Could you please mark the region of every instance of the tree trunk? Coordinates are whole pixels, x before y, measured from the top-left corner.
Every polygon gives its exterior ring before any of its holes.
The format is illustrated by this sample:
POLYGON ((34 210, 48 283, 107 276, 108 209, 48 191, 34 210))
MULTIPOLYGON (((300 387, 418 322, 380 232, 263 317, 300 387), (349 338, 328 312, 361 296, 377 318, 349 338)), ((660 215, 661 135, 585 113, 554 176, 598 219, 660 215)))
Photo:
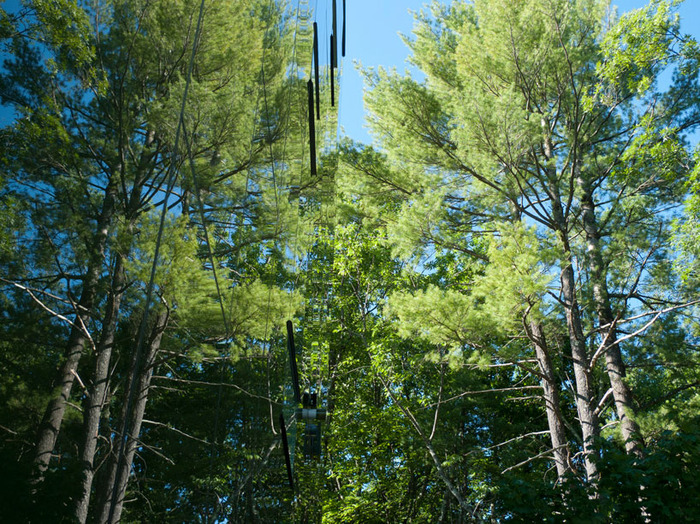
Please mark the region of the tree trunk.
POLYGON ((105 197, 99 218, 87 270, 83 282, 81 297, 78 304, 74 324, 70 333, 64 361, 60 368, 55 387, 39 428, 33 460, 35 468, 35 483, 41 482, 48 467, 60 430, 67 405, 77 373, 78 365, 83 353, 88 336, 86 332, 90 319, 104 262, 104 257, 109 229, 114 214, 117 186, 111 179, 106 190, 105 197))
MULTIPOLYGON (((593 392, 590 381, 589 359, 587 354, 585 337, 583 331, 580 311, 578 305, 575 284, 575 276, 569 238, 569 224, 565 215, 561 200, 556 173, 548 172, 548 193, 551 200, 551 215, 553 228, 558 234, 565 251, 565 257, 562 261, 561 284, 561 294, 565 312, 573 363, 576 393, 576 400, 577 412, 582 432, 583 446, 583 453, 587 477, 589 481, 594 482, 598 479, 598 470, 594 459, 595 451, 593 447, 593 442, 598 433, 598 421, 593 405, 593 392)), ((548 158, 553 158, 551 140, 546 136, 545 141, 545 153, 548 158)), ((543 128, 548 129, 548 124, 544 123, 543 128)))
POLYGON ((81 492, 76 505, 76 518, 82 524, 86 523, 94 474, 94 460, 99 434, 102 411, 106 401, 109 381, 109 370, 116 329, 118 315, 125 284, 125 279, 122 254, 117 253, 110 295, 103 322, 103 330, 98 347, 93 380, 84 404, 83 419, 83 441, 80 457, 82 471, 81 492))
POLYGON ((600 234, 595 215, 595 208, 590 185, 579 176, 577 180, 578 185, 582 192, 582 217, 587 243, 587 263, 593 285, 593 293, 596 311, 600 326, 610 326, 600 332, 605 347, 604 352, 606 367, 606 372, 610 382, 617 415, 619 419, 627 453, 640 456, 644 445, 640 432, 639 427, 634 419, 634 407, 632 393, 625 380, 626 372, 620 348, 617 342, 617 331, 613 324, 614 320, 610 303, 600 244, 600 234))
MULTIPOLYGON (((138 362, 138 355, 134 354, 127 382, 134 390, 125 391, 125 396, 133 398, 132 402, 126 401, 122 413, 123 420, 128 420, 126 436, 123 442, 123 446, 115 445, 116 453, 112 453, 108 461, 105 481, 101 484, 96 506, 96 520, 101 524, 107 523, 112 524, 120 521, 128 481, 134 458, 139 442, 139 436, 147 402, 151 379, 153 374, 153 364, 160 347, 161 340, 168 320, 168 312, 164 311, 158 315, 152 328, 147 349, 144 356, 142 364, 138 362)), ((120 441, 124 438, 118 434, 120 441)))
POLYGON ((543 328, 540 323, 532 322, 528 331, 535 348, 536 357, 541 375, 541 384, 543 388, 548 424, 558 478, 560 482, 564 482, 564 477, 570 470, 570 454, 561 412, 560 399, 552 361, 549 353, 543 328))
POLYGON ((567 260, 568 264, 564 269, 561 277, 562 293, 565 304, 566 313, 576 386, 576 399, 577 411, 582 432, 583 444, 583 451, 587 476, 589 481, 595 482, 598 477, 597 466, 594 459, 595 452, 593 441, 598 433, 598 421, 593 406, 593 396, 590 378, 587 351, 581 321, 581 316, 576 297, 574 273, 571 262, 567 260))

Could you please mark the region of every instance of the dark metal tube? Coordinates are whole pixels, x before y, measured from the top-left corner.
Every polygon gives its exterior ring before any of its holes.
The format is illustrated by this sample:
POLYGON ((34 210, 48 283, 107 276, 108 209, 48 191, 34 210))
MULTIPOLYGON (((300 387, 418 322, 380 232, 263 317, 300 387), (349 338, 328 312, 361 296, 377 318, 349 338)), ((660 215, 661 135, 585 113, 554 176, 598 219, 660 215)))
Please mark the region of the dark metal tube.
POLYGON ((331 106, 334 107, 335 103, 335 96, 334 75, 335 77, 334 69, 334 65, 332 61, 332 57, 333 57, 336 50, 335 39, 334 34, 331 34, 330 39, 331 56, 330 79, 331 102, 331 106))
MULTIPOLYGON (((332 5, 332 32, 333 36, 338 34, 337 27, 337 5, 336 0, 333 0, 332 5)), ((331 57, 332 67, 337 68, 338 64, 337 49, 331 48, 331 57)))
POLYGON ((316 22, 313 22, 313 28, 314 34, 313 39, 314 71, 315 85, 316 107, 316 119, 320 119, 320 84, 319 61, 318 27, 316 22))
POLYGON ((296 405, 297 405, 301 402, 301 398, 297 365, 296 356, 296 351, 294 342, 293 325, 291 320, 289 320, 286 325, 287 329, 287 333, 288 349, 294 394, 296 405))
POLYGON ((283 449, 284 453, 289 485, 292 490, 294 490, 294 484, 293 475, 290 452, 289 444, 286 431, 286 425, 283 414, 281 412, 279 416, 279 421, 281 429, 281 437, 283 445, 283 449))
POLYGON ((308 100, 309 135, 310 153, 310 166, 311 174, 314 178, 317 174, 316 161, 316 146, 314 114, 314 88, 313 81, 309 80, 307 84, 308 100))

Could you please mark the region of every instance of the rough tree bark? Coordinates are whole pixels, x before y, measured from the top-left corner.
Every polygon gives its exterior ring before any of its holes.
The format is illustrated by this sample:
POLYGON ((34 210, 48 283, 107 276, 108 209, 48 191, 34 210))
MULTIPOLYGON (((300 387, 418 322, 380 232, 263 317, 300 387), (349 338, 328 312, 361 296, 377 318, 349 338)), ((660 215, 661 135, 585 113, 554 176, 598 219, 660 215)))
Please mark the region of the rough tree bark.
POLYGON ((114 342, 118 316, 125 285, 124 262, 122 255, 118 252, 116 257, 111 290, 104 317, 102 334, 98 345, 93 378, 88 394, 84 402, 83 419, 83 442, 81 447, 80 458, 82 471, 81 492, 76 504, 76 519, 82 524, 86 523, 94 475, 94 459, 98 443, 101 417, 103 408, 107 399, 109 379, 109 370, 114 342))
MULTIPOLYGON (((114 268, 112 272, 112 280, 104 317, 102 331, 96 354, 94 373, 88 393, 84 403, 83 420, 83 441, 80 450, 80 458, 82 471, 81 492, 76 503, 76 518, 81 523, 86 523, 95 471, 94 459, 98 443, 101 417, 109 394, 109 370, 122 297, 127 284, 124 263, 132 250, 127 246, 124 252, 116 250, 114 268)), ((154 169, 153 161, 154 154, 151 149, 155 141, 155 134, 149 130, 134 180, 125 212, 125 217, 128 221, 126 229, 127 235, 132 236, 140 211, 143 206, 141 200, 145 183, 153 175, 154 169)), ((126 165, 125 159, 122 155, 122 165, 126 165)))
POLYGON ((582 206, 582 219, 587 241, 587 263, 593 286, 593 295, 599 326, 610 326, 601 330, 601 336, 605 346, 604 353, 606 365, 606 372, 610 382, 617 415, 620 421, 621 430, 627 453, 640 456, 644 447, 644 443, 641 437, 639 426, 634 419, 634 405, 632 392, 625 380, 626 371, 620 347, 617 341, 617 331, 614 325, 614 318, 608 292, 600 244, 600 233, 595 214, 595 207, 591 188, 589 183, 579 176, 577 182, 582 194, 581 200, 582 206))
POLYGON ((592 403, 593 398, 585 340, 581 323, 581 316, 576 297, 573 266, 569 263, 562 272, 561 280, 562 288, 562 294, 565 305, 576 387, 576 399, 577 411, 582 432, 584 461, 588 480, 592 482, 596 481, 598 477, 598 470, 594 459, 595 451, 593 442, 598 433, 598 421, 592 403))
MULTIPOLYGON (((561 299, 564 307, 573 363, 576 393, 576 406, 583 439, 583 453, 587 477, 590 482, 596 482, 598 478, 598 470, 594 457, 595 453, 594 442, 599 430, 598 421, 593 402, 593 390, 590 379, 589 360, 582 323, 581 313, 578 305, 573 260, 569 238, 569 223, 564 212, 557 174, 553 168, 547 167, 545 171, 548 184, 546 190, 551 203, 551 227, 557 233, 565 254, 562 264, 560 280, 561 284, 561 299)), ((550 125, 544 117, 541 123, 544 132, 543 151, 547 161, 554 159, 554 150, 549 131, 550 125)))
POLYGON ((107 186, 101 211, 99 216, 93 244, 90 248, 92 254, 84 277, 81 295, 77 308, 75 320, 69 338, 64 360, 60 368, 51 399, 44 414, 37 437, 33 460, 35 468, 35 483, 41 482, 48 467, 60 430, 67 405, 77 373, 79 363, 89 337, 87 330, 95 301, 99 279, 103 269, 105 252, 109 230, 115 210, 117 187, 113 177, 107 186))
POLYGON ((544 330, 541 324, 533 321, 529 324, 528 334, 535 348, 536 359, 540 370, 540 380, 543 390, 549 430, 553 451, 555 464, 559 481, 563 482, 566 475, 570 470, 570 453, 562 417, 559 392, 552 362, 547 345, 544 330))
MULTIPOLYGON (((133 392, 125 391, 126 396, 134 395, 131 403, 125 401, 122 413, 122 421, 128 417, 128 431, 122 450, 116 442, 113 451, 108 459, 104 480, 100 485, 96 499, 95 520, 101 524, 107 523, 112 524, 120 521, 127 486, 136 450, 139 444, 139 437, 149 393, 154 364, 169 317, 169 312, 165 310, 158 314, 151 331, 148 344, 141 363, 138 362, 138 355, 134 354, 127 379, 128 384, 133 384, 133 392)), ((122 439, 121 434, 115 438, 122 439)))

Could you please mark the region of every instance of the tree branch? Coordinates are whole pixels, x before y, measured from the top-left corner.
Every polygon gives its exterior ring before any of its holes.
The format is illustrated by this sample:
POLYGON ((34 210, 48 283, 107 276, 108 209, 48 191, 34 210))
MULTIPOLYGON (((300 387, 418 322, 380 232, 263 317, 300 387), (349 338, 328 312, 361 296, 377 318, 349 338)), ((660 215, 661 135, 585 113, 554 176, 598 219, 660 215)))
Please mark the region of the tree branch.
POLYGON ((275 402, 270 398, 252 393, 234 384, 219 382, 213 382, 193 380, 184 379, 159 375, 154 375, 152 379, 159 379, 188 384, 219 387, 218 386, 233 388, 252 398, 256 398, 270 402, 275 405, 279 406, 283 403, 275 402))

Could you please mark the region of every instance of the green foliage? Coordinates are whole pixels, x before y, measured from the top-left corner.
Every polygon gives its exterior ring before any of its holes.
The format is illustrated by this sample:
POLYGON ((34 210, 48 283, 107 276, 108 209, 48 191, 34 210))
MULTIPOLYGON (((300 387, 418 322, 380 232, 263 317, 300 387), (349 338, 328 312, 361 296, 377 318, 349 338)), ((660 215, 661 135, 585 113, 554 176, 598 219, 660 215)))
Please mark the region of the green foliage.
POLYGON ((488 252, 489 263, 486 267, 483 277, 476 281, 474 294, 482 304, 483 314, 507 333, 520 329, 513 323, 528 315, 537 320, 542 318, 546 294, 554 279, 553 269, 564 257, 544 239, 539 239, 534 229, 528 229, 521 223, 497 225, 494 229, 499 230, 501 236, 492 243, 488 252))
POLYGON ((108 381, 108 401, 104 408, 96 464, 106 463, 121 417, 156 247, 164 189, 171 174, 175 181, 159 252, 152 309, 169 309, 169 322, 152 371, 156 376, 140 451, 134 467, 137 479, 131 490, 136 500, 127 511, 126 520, 160 520, 170 513, 187 522, 223 511, 233 521, 248 520, 266 504, 270 521, 280 521, 285 508, 269 481, 284 485, 282 464, 274 461, 276 474, 260 476, 254 490, 248 484, 270 457, 258 447, 263 432, 268 448, 274 442, 269 417, 284 371, 275 359, 262 358, 264 347, 299 306, 299 297, 286 284, 284 246, 278 243, 295 207, 282 208, 269 170, 268 153, 278 154, 289 123, 280 115, 289 87, 281 82, 290 62, 290 29, 279 5, 258 1, 208 3, 193 66, 183 125, 178 129, 200 1, 174 2, 98 2, 83 6, 75 2, 28 2, 21 14, 2 13, 2 37, 7 59, 0 75, 0 97, 18 116, 2 133, 1 187, 4 210, 0 219, 2 277, 27 284, 43 306, 30 302, 24 305, 3 286, 16 346, 27 353, 7 352, 7 371, 2 383, 2 425, 23 444, 2 444, 2 456, 22 456, 16 486, 7 496, 25 500, 23 519, 56 520, 73 513, 81 476, 82 416, 76 408, 96 380, 108 381), (58 457, 32 501, 29 486, 32 441, 68 336, 65 319, 73 320, 81 292, 86 296, 88 343, 80 363, 55 452, 58 457), (95 350, 112 323, 116 332, 107 379, 95 378, 95 350), (216 493, 240 493, 225 509, 213 502, 216 493), (177 388, 199 383, 197 393, 182 396, 177 388), (260 137, 267 124, 277 129, 277 135, 260 137), (263 86, 271 100, 262 116, 263 86), (49 324, 56 333, 42 337, 42 324, 49 324), (235 475, 226 473, 233 463, 242 465, 235 475), (109 310, 116 296, 121 301, 116 312, 109 310), (23 310, 38 316, 34 327, 23 310), (238 394, 220 393, 227 383, 238 394), (211 263, 217 264, 218 290, 211 263))
POLYGON ((13 258, 13 254, 19 251, 16 239, 18 235, 18 232, 22 230, 22 220, 19 211, 19 204, 16 199, 5 195, 4 186, 4 182, 0 177, 0 203, 2 203, 2 210, 0 213, 0 264, 13 258))
POLYGON ((417 15, 413 36, 404 38, 425 81, 388 69, 364 70, 374 147, 342 141, 335 150, 336 113, 326 111, 318 123, 318 178, 309 176, 305 78, 311 58, 311 27, 304 18, 296 29, 282 3, 259 0, 208 2, 190 79, 188 64, 200 2, 194 0, 77 2, 28 0, 22 15, 0 10, 0 37, 7 59, 0 74, 0 98, 18 117, 0 133, 0 277, 0 458, 6 466, 0 506, 15 512, 0 519, 70 521, 80 482, 83 433, 80 405, 97 379, 108 383, 95 463, 106 464, 119 429, 160 228, 160 205, 167 204, 148 328, 159 311, 169 310, 168 324, 148 376, 153 375, 123 521, 234 522, 637 522, 648 512, 653 521, 691 520, 697 512, 698 402, 697 328, 691 309, 658 316, 656 310, 697 291, 698 171, 686 139, 697 123, 698 43, 681 35, 674 2, 654 0, 645 8, 615 19, 603 0, 482 0, 433 3, 417 15), (295 319, 302 388, 316 391, 328 411, 321 461, 304 460, 296 448, 296 494, 288 488, 277 417, 288 396, 289 366, 283 323, 295 319), (78 301, 89 292, 85 329, 89 336, 48 474, 39 488, 29 486, 34 435, 63 355, 78 301), (617 326, 620 345, 645 447, 639 455, 627 454, 599 348, 605 337, 603 294, 617 326), (583 480, 581 429, 570 332, 580 328, 591 379, 591 403, 606 428, 594 443, 599 480, 583 480), (560 395, 557 411, 571 462, 568 472, 557 475, 552 458, 551 400, 542 401, 545 385, 560 395), (113 327, 108 377, 96 376, 98 346, 113 327), (571 266, 576 308, 564 298, 562 273, 571 266), (685 211, 671 231, 669 209, 679 209, 685 198, 685 211), (658 80, 670 68, 675 72, 669 88, 658 80), (175 191, 162 201, 171 174, 175 191))
MULTIPOLYGON (((413 37, 405 39, 412 52, 411 60, 427 77, 421 82, 392 70, 365 71, 369 120, 382 155, 361 147, 348 152, 348 161, 360 181, 352 180, 353 191, 366 197, 356 207, 386 228, 392 251, 422 275, 409 277, 410 286, 393 291, 388 302, 399 335, 412 343, 436 344, 435 354, 465 352, 461 366, 479 365, 481 372, 516 361, 522 372, 532 360, 534 343, 553 360, 550 382, 562 397, 561 414, 573 450, 578 449, 571 391, 582 377, 572 377, 569 340, 581 340, 588 348, 591 379, 597 382, 588 401, 595 407, 606 392, 605 377, 595 366, 601 361, 599 325, 618 317, 621 333, 644 333, 649 339, 626 338, 620 358, 630 364, 629 382, 641 398, 690 398, 696 380, 688 329, 672 319, 660 320, 651 312, 679 296, 666 245, 671 234, 668 209, 678 208, 684 197, 684 180, 693 166, 685 135, 697 125, 697 43, 680 33, 673 2, 655 2, 618 20, 610 18, 607 1, 475 1, 442 5, 436 2, 417 16, 413 37), (449 255, 472 260, 445 273, 437 261, 449 255), (667 70, 674 70, 673 83, 667 87, 657 80, 667 70), (643 360, 653 359, 654 369, 645 380, 643 360), (561 277, 568 266, 574 271, 575 282, 561 277), (533 323, 543 328, 544 340, 533 332, 533 323), (576 287, 567 299, 564 285, 576 287), (479 348, 469 358, 465 348, 479 348)), ((518 472, 486 482, 482 503, 494 496, 497 514, 509 519, 589 519, 594 510, 575 475, 560 488, 529 473, 529 460, 518 472)), ((599 509, 600 518, 640 519, 638 487, 645 482, 636 475, 624 496, 599 509)), ((664 427, 688 418, 693 409, 664 413, 656 403, 640 404, 638 419, 649 437, 662 418, 664 427)), ((686 245, 685 277, 694 272, 693 218, 678 223, 678 245, 686 245)), ((406 378, 391 365, 390 349, 375 354, 374 367, 399 384, 406 378)), ((609 468, 601 475, 600 494, 614 490, 603 477, 624 470, 611 451, 609 468)), ((617 418, 602 400, 600 418, 613 423, 617 418)), ((489 431, 505 440, 503 429, 491 424, 489 431)), ((518 373, 505 381, 517 390, 518 373)), ((694 286, 688 285, 680 294, 693 297, 694 286)), ((461 361, 452 361, 455 374, 461 361)))
POLYGON ((684 282, 694 289, 698 283, 698 265, 700 261, 697 240, 700 230, 700 166, 698 162, 700 151, 696 150, 693 157, 693 168, 688 176, 686 184, 690 194, 685 203, 685 214, 674 221, 674 233, 673 242, 678 252, 678 256, 674 263, 674 267, 684 282))
POLYGON ((404 292, 399 292, 391 296, 391 310, 400 320, 399 334, 407 338, 416 337, 451 346, 452 352, 460 354, 463 347, 483 334, 479 320, 478 314, 474 312, 476 308, 469 297, 457 292, 449 290, 442 290, 433 285, 415 294, 408 294, 404 292))
POLYGON ((79 68, 88 63, 94 59, 94 48, 88 44, 88 40, 91 29, 88 14, 75 1, 65 0, 57 2, 44 0, 29 0, 28 4, 34 10, 38 25, 36 33, 48 46, 60 50, 55 60, 60 69, 79 68))
MULTIPOLYGON (((668 64, 674 54, 673 45, 679 26, 678 16, 672 14, 672 8, 683 0, 652 0, 647 6, 624 14, 605 36, 602 46, 602 61, 596 65, 598 74, 608 84, 620 90, 621 96, 647 96, 659 74, 668 64)), ((605 98, 606 86, 600 85, 597 90, 597 95, 611 105, 617 101, 605 98)))

